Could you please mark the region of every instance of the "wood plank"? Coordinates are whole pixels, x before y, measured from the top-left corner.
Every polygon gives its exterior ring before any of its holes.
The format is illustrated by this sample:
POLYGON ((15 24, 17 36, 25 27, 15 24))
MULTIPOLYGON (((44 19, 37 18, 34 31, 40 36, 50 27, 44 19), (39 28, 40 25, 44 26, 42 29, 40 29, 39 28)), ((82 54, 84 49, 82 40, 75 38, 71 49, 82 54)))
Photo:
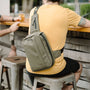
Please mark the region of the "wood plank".
POLYGON ((65 48, 64 52, 64 56, 67 57, 74 59, 79 61, 90 62, 90 53, 78 52, 79 51, 66 50, 65 48))
POLYGON ((80 45, 89 46, 90 48, 90 39, 88 39, 76 38, 69 37, 68 39, 67 37, 66 43, 75 44, 76 45, 80 45))
POLYGON ((69 29, 67 30, 71 31, 84 32, 86 32, 90 33, 90 28, 86 28, 78 27, 69 27, 69 29))
POLYGON ((82 73, 80 78, 84 79, 83 80, 84 82, 84 80, 90 83, 90 69, 87 69, 83 68, 82 73))
POLYGON ((90 33, 83 32, 85 33, 81 32, 71 31, 68 31, 67 36, 68 37, 76 38, 74 37, 78 38, 85 39, 90 39, 90 33))
MULTIPOLYGON (((77 90, 86 90, 83 88, 77 87, 77 90)), ((72 90, 73 90, 73 89, 72 88, 72 90)))
POLYGON ((90 63, 88 62, 89 63, 84 62, 80 62, 83 64, 83 68, 88 69, 90 69, 90 63))
POLYGON ((77 84, 78 87, 84 88, 89 90, 90 88, 90 83, 89 83, 85 81, 79 80, 77 84))
POLYGON ((90 47, 88 46, 81 45, 75 44, 66 43, 65 46, 66 49, 75 50, 79 51, 84 52, 90 53, 90 47))

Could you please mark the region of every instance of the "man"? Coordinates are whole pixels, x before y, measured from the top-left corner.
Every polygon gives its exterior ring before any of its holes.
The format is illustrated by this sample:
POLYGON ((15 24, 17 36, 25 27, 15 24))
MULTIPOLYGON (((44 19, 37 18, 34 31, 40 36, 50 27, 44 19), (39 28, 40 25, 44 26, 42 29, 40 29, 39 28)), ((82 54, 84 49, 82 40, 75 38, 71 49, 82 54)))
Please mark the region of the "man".
MULTIPOLYGON (((19 21, 22 19, 19 17, 14 17, 14 18, 9 16, 1 15, 0 16, 0 22, 7 21, 14 21, 16 22, 8 28, 3 30, 0 30, 0 37, 10 33, 12 32, 16 32, 14 31, 18 30, 19 26, 17 25, 20 23, 15 21, 19 21)), ((8 55, 8 53, 6 51, 8 50, 3 50, 5 49, 0 46, 0 58, 5 57, 9 56, 8 55)))
MULTIPOLYGON (((39 8, 37 14, 38 12, 39 17, 39 19, 38 17, 39 23, 40 31, 45 33, 45 35, 46 35, 50 45, 53 51, 62 49, 65 45, 66 38, 68 30, 68 26, 72 26, 77 27, 77 26, 86 27, 90 27, 90 21, 86 19, 85 19, 78 15, 73 11, 66 8, 64 8, 60 6, 60 1, 62 0, 41 0, 43 1, 43 5, 39 8)), ((67 58, 63 56, 63 51, 61 55, 61 56, 55 59, 55 62, 53 66, 47 69, 34 72, 31 68, 29 62, 27 58, 26 63, 26 68, 28 72, 32 86, 34 85, 34 77, 36 76, 47 77, 51 77, 55 78, 60 77, 67 75, 71 73, 75 73, 75 75, 76 83, 79 79, 82 71, 82 65, 76 61, 69 58, 67 58)), ((67 85, 61 90, 72 90, 72 86, 73 87, 71 83, 67 85)), ((35 90, 43 90, 43 84, 38 83, 37 85, 37 89, 35 90)), ((31 10, 30 15, 30 20, 31 22, 31 18, 34 12, 35 8, 31 10)), ((30 31, 31 27, 29 30, 29 35, 30 33, 30 31)))
MULTIPOLYGON (((7 29, 0 31, 0 37, 10 33, 12 32, 16 32, 14 31, 18 30, 18 26, 19 22, 17 22, 12 25, 7 29)), ((0 15, 0 19, 1 23, 3 21, 21 21, 19 20, 22 18, 18 17, 13 18, 8 16, 0 15)))

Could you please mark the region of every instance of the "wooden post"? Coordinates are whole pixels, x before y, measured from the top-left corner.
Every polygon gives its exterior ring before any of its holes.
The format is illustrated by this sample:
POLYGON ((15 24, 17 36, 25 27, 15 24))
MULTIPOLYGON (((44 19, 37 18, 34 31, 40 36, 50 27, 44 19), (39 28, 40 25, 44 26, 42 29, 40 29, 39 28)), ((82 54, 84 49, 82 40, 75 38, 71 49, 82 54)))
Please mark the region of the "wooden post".
POLYGON ((22 5, 22 9, 24 12, 29 13, 30 11, 33 7, 33 0, 23 0, 22 5))
POLYGON ((75 0, 75 9, 76 13, 80 15, 80 8, 78 0, 75 0))

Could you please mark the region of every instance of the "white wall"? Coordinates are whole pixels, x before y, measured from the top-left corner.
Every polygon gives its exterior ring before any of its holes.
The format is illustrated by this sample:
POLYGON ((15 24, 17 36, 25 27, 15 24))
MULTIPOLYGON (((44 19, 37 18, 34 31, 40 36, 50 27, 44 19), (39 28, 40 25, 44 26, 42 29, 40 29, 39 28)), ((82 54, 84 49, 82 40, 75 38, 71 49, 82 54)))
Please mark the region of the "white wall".
POLYGON ((0 14, 5 15, 10 15, 10 0, 0 0, 0 14))

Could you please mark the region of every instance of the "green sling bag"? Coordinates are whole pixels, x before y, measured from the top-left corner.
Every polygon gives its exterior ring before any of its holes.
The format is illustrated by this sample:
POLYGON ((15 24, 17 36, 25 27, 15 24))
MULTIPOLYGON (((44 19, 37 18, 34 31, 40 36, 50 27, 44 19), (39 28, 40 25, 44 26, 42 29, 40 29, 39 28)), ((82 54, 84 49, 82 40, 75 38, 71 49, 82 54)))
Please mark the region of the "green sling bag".
POLYGON ((52 66, 53 66, 55 59, 59 57, 63 51, 63 49, 59 50, 53 51, 52 50, 50 47, 49 43, 44 33, 45 32, 40 32, 38 19, 38 15, 37 13, 38 9, 37 7, 34 11, 34 13, 31 19, 31 24, 30 28, 31 32, 30 30, 30 35, 26 36, 23 40, 23 44, 25 52, 29 62, 30 66, 33 72, 34 71, 38 71, 50 68, 52 66))

